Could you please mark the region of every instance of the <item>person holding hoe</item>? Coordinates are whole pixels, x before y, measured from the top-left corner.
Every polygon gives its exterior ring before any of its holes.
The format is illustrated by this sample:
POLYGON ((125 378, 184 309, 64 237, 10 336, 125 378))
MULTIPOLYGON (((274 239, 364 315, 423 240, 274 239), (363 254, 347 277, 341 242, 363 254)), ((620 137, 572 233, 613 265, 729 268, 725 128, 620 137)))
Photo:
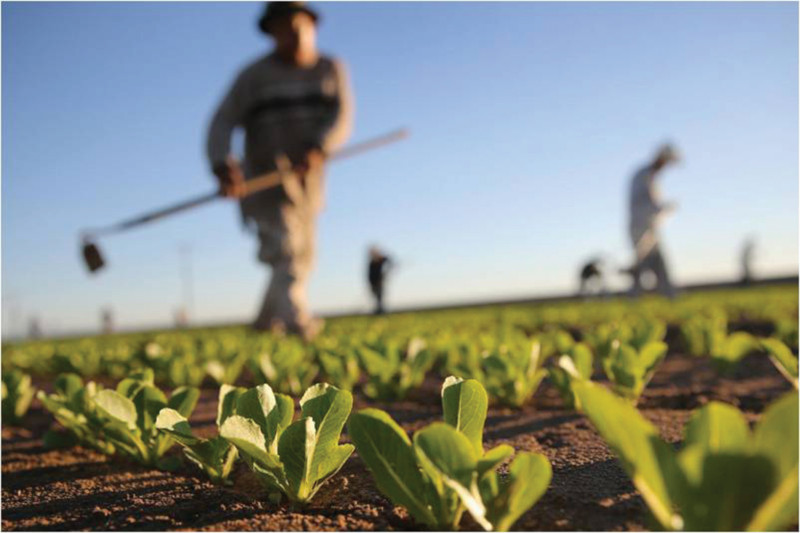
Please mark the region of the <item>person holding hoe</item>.
POLYGON ((323 321, 313 318, 308 307, 306 291, 314 260, 316 218, 323 205, 324 191, 323 175, 326 157, 346 141, 351 129, 352 99, 346 72, 341 61, 320 54, 315 43, 319 15, 303 2, 268 2, 258 24, 261 31, 273 39, 274 49, 241 70, 213 116, 207 138, 207 156, 224 196, 240 199, 241 212, 246 226, 257 233, 260 245, 257 259, 271 267, 272 275, 259 313, 252 326, 259 330, 287 331, 311 339, 321 330, 323 321), (246 196, 246 182, 256 176, 279 169, 283 178, 281 186, 246 196), (245 131, 245 154, 241 165, 230 153, 231 135, 238 126, 245 131))

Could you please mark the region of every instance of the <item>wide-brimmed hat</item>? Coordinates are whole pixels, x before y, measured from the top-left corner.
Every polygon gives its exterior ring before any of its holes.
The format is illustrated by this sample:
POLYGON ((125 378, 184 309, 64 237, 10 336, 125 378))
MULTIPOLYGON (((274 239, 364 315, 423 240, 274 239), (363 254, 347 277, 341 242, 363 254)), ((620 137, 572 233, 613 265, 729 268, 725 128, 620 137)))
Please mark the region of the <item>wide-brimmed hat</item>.
POLYGON ((319 15, 304 2, 300 1, 274 1, 270 2, 266 2, 265 10, 259 20, 258 25, 262 32, 269 34, 269 24, 275 20, 292 14, 302 12, 307 14, 312 17, 315 22, 319 22, 319 15))

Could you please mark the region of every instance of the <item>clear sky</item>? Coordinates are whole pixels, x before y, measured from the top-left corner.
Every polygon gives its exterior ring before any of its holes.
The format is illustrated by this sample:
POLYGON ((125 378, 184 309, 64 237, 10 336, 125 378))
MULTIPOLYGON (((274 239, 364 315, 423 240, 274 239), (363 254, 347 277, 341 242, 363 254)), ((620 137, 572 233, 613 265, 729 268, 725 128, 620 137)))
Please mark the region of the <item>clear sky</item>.
MULTIPOLYGON (((676 142, 686 161, 663 175, 662 196, 679 202, 679 211, 664 225, 664 246, 674 277, 679 283, 739 276, 738 257, 745 237, 755 235, 757 274, 797 273, 798 248, 798 5, 791 3, 321 3, 320 48, 347 61, 356 93, 355 141, 404 125, 413 131, 408 141, 329 167, 327 209, 319 221, 318 263, 309 294, 317 311, 367 310, 366 249, 374 241, 393 253, 401 263, 389 287, 389 305, 424 304, 574 291, 579 263, 597 253, 619 265, 632 259, 626 232, 628 183, 632 174, 664 139, 676 142)), ((110 265, 100 275, 89 277, 79 257, 78 232, 209 190, 213 184, 203 153, 205 132, 213 109, 238 70, 271 46, 255 27, 261 3, 2 3, 2 286, 4 335, 25 332, 29 316, 37 315, 46 333, 98 329, 101 306, 111 306, 119 327, 170 324, 181 299, 179 246, 191 246, 195 319, 201 322, 249 320, 258 308, 268 272, 255 261, 256 240, 240 229, 236 205, 224 202, 99 242, 110 265)))

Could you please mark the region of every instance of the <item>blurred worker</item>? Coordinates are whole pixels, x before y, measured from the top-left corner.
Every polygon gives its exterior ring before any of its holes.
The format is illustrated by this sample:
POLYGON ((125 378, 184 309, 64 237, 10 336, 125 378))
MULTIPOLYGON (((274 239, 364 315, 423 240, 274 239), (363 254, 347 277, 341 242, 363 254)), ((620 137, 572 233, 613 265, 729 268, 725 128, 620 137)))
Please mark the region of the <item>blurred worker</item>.
POLYGON ((113 333, 114 329, 113 311, 110 307, 106 307, 101 310, 101 329, 103 334, 107 335, 113 333))
POLYGON ((38 339, 42 337, 42 330, 39 318, 35 316, 29 319, 28 337, 31 339, 38 339))
POLYGON ((630 199, 630 234, 635 254, 635 265, 628 271, 633 277, 632 293, 637 296, 642 290, 641 278, 643 273, 650 271, 656 278, 656 289, 665 296, 673 297, 675 292, 669 278, 668 271, 659 244, 658 226, 666 215, 672 212, 677 206, 673 203, 661 203, 656 180, 666 166, 679 160, 679 155, 673 146, 666 144, 660 148, 653 160, 634 175, 631 186, 630 199))
POLYGON ((601 294, 605 292, 605 288, 602 269, 602 260, 599 258, 593 258, 583 266, 580 272, 580 282, 579 295, 585 296, 593 293, 597 294, 601 294))
POLYGON ((755 240, 752 238, 748 238, 745 242, 741 255, 741 261, 742 275, 741 284, 748 285, 753 281, 752 266, 755 244, 755 240))
POLYGON ((375 315, 384 313, 383 300, 384 284, 387 273, 393 265, 392 260, 387 256, 376 246, 372 246, 369 251, 368 279, 372 293, 376 301, 375 315))
POLYGON ((274 40, 275 48, 240 72, 214 115, 208 135, 207 146, 208 157, 224 195, 241 199, 241 210, 246 226, 257 232, 260 242, 258 260, 272 267, 272 276, 261 309, 252 327, 296 333, 311 339, 321 328, 323 322, 311 316, 306 299, 306 288, 314 261, 316 218, 322 207, 324 194, 323 173, 327 155, 338 148, 349 136, 351 119, 351 96, 346 72, 341 62, 320 54, 316 46, 318 15, 303 2, 269 2, 259 22, 259 28, 274 40), (284 182, 279 187, 245 196, 245 181, 274 170, 281 164, 284 182), (237 126, 245 129, 245 153, 242 166, 230 153, 231 134, 237 126))

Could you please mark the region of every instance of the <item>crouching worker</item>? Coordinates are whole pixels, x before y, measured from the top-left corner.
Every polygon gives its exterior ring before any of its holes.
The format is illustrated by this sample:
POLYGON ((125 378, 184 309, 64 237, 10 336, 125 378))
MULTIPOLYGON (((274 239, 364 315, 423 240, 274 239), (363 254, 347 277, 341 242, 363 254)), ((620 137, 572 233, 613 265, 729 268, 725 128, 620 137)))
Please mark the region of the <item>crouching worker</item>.
POLYGON ((271 267, 272 274, 264 300, 253 327, 259 330, 287 331, 311 339, 321 328, 323 322, 312 317, 308 306, 306 291, 314 260, 316 218, 323 205, 324 193, 323 175, 326 156, 343 144, 349 135, 351 119, 351 95, 345 70, 340 62, 320 54, 316 46, 318 15, 302 2, 269 2, 259 22, 260 29, 274 40, 274 49, 245 68, 239 73, 213 117, 207 139, 208 158, 225 196, 239 198, 245 226, 258 235, 260 246, 257 259, 271 267), (245 196, 246 182, 255 177, 276 170, 280 165, 284 184, 245 196), (231 135, 239 126, 245 130, 245 151, 242 165, 230 154, 231 135))

